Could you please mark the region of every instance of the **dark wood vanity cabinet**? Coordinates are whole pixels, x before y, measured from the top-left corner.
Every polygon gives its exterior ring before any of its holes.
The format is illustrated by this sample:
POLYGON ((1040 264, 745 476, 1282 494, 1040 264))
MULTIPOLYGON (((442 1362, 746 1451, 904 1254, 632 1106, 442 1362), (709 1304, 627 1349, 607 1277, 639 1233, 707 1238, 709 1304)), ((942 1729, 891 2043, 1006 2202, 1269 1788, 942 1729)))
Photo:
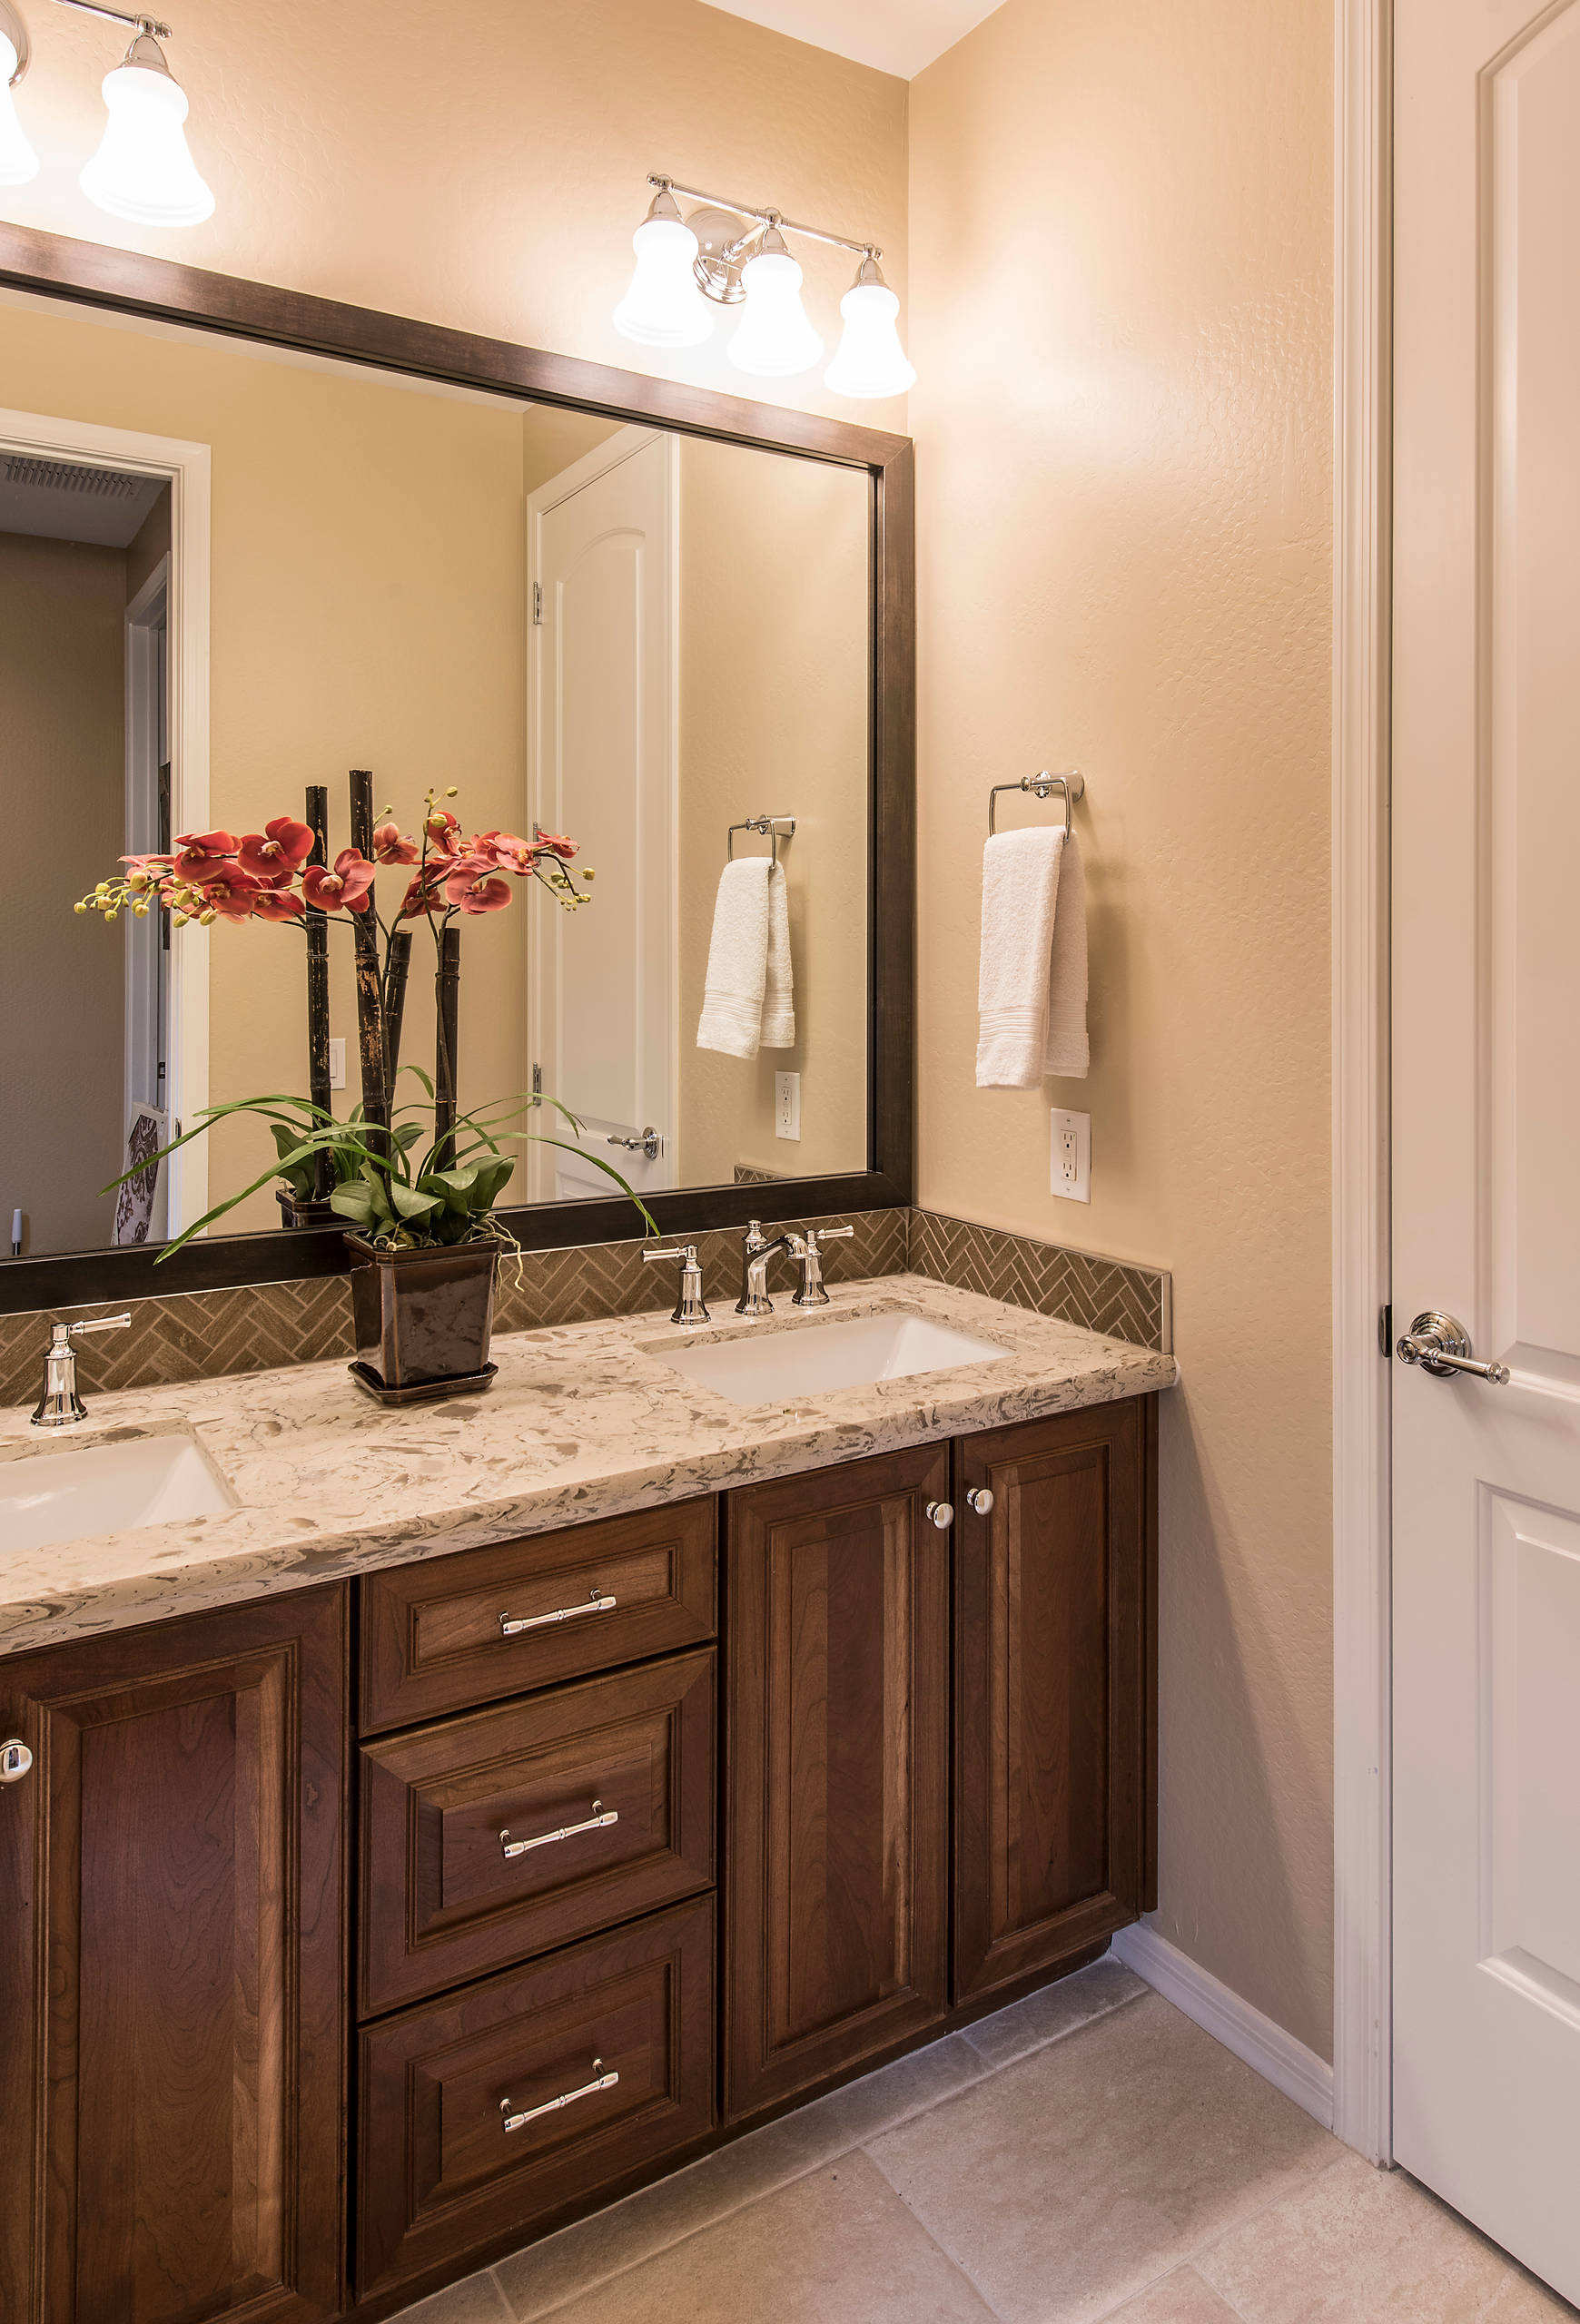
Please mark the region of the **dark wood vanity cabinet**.
POLYGON ((0 1734, 20 1738, 34 1754, 30 1773, 0 1793, 0 2120, 5 2127, 0 2191, 0 2316, 15 2324, 319 2324, 342 2309, 347 1997, 343 1912, 349 1592, 336 1588, 290 1595, 0 1662, 0 1734))
POLYGON ((1153 1902, 1156 1398, 1146 1396, 430 1560, 0 1662, 0 1732, 27 1744, 34 1766, 0 1793, 0 2318, 7 2324, 370 2324, 767 2115, 1058 1974, 1153 1902))
POLYGON ((940 1443, 737 1491, 728 1502, 725 2117, 738 2120, 928 2028, 947 2009, 950 1540, 927 1514, 950 1498, 950 1446, 940 1443))
POLYGON ((954 1552, 953 1997, 958 2004, 1023 1980, 1102 1940, 1150 1905, 1153 1749, 1151 1663, 1155 1398, 1087 1409, 963 1440, 956 1447, 954 1552))

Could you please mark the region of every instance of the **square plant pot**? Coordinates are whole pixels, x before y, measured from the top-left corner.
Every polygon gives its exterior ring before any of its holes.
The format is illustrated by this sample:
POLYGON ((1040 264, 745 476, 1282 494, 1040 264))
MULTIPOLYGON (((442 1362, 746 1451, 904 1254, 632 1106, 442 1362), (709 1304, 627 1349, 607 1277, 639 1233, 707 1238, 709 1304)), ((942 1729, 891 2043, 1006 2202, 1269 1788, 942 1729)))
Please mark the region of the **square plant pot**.
POLYGON ((409 1389, 448 1380, 475 1381, 489 1364, 499 1243, 484 1240, 456 1246, 384 1251, 349 1233, 344 1238, 351 1256, 351 1285, 358 1362, 388 1390, 409 1389))

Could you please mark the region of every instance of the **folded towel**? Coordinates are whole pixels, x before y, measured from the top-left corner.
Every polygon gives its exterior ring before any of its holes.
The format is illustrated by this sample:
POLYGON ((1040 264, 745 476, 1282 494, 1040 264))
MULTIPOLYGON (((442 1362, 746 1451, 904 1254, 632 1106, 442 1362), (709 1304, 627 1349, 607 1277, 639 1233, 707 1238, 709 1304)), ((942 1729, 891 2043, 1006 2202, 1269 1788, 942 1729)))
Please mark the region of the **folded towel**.
POLYGON ((1055 825, 998 834, 984 843, 976 1081, 979 1087, 1036 1088, 1046 1074, 1084 1078, 1089 1063, 1086 1027, 1087 961, 1083 874, 1078 842, 1055 825))
POLYGON ((720 875, 696 1046, 748 1059, 755 1057, 760 1046, 788 1049, 795 1041, 786 889, 783 868, 765 856, 728 862, 720 875))

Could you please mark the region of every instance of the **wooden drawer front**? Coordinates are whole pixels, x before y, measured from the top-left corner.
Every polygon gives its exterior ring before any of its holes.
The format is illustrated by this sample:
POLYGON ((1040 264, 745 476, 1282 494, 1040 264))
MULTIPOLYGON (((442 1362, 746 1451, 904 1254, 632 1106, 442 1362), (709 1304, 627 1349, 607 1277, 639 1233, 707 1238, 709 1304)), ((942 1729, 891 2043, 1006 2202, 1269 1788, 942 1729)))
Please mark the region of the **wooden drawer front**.
POLYGON ((705 1888, 714 1878, 715 1649, 708 1649, 363 1745, 360 2011, 378 2014, 705 1888), (507 1846, 585 1825, 600 1814, 616 1819, 506 1857, 507 1846))
POLYGON ((362 2293, 518 2230, 525 2237, 540 2220, 705 2133, 713 2124, 713 1903, 709 1896, 365 2029, 360 2039, 358 2283, 362 2293), (504 2110, 528 2112, 612 2072, 619 2080, 506 2133, 504 2110))
POLYGON ((716 1623, 716 1503, 706 1498, 417 1563, 366 1578, 360 1585, 361 1732, 370 1733, 421 1720, 712 1639, 716 1623), (537 1625, 507 1636, 505 1620, 537 1625))

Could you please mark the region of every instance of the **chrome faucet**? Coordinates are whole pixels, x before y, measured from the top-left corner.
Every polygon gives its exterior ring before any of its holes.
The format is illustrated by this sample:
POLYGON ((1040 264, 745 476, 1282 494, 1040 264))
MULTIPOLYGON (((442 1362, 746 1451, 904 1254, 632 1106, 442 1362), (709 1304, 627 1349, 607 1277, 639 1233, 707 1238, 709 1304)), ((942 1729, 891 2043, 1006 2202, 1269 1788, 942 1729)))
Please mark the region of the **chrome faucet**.
POLYGON ((129 1311, 115 1316, 53 1324, 51 1344, 45 1353, 44 1382, 41 1399, 32 1416, 32 1425, 42 1428, 59 1428, 75 1425, 86 1418, 86 1408, 76 1388, 75 1353, 72 1338, 106 1330, 129 1328, 132 1319, 129 1311))
POLYGON ((743 1316, 758 1317, 771 1315, 775 1310, 765 1286, 768 1258, 778 1249, 794 1249, 798 1238, 786 1232, 771 1240, 764 1238, 760 1221, 749 1221, 743 1246, 742 1290, 735 1311, 743 1316))
POLYGON ((790 1304, 803 1309, 830 1304, 822 1274, 820 1247, 829 1240, 853 1237, 854 1226, 807 1230, 805 1236, 790 1229, 770 1241, 763 1237, 760 1221, 749 1221, 743 1247, 743 1284, 736 1313, 757 1318, 775 1312, 765 1286, 768 1258, 778 1249, 786 1248, 801 1265, 801 1282, 790 1304))
POLYGON ((854 1236, 854 1226, 847 1225, 841 1227, 807 1230, 805 1237, 791 1237, 791 1249, 802 1267, 801 1284, 791 1303, 799 1309, 829 1305, 829 1299, 823 1279, 820 1255, 821 1246, 832 1239, 848 1239, 854 1236))
POLYGON ((645 1264, 673 1257, 680 1262, 680 1275, 676 1303, 671 1319, 672 1324, 691 1327, 707 1324, 711 1320, 703 1295, 702 1278, 696 1246, 644 1249, 641 1256, 645 1264))

